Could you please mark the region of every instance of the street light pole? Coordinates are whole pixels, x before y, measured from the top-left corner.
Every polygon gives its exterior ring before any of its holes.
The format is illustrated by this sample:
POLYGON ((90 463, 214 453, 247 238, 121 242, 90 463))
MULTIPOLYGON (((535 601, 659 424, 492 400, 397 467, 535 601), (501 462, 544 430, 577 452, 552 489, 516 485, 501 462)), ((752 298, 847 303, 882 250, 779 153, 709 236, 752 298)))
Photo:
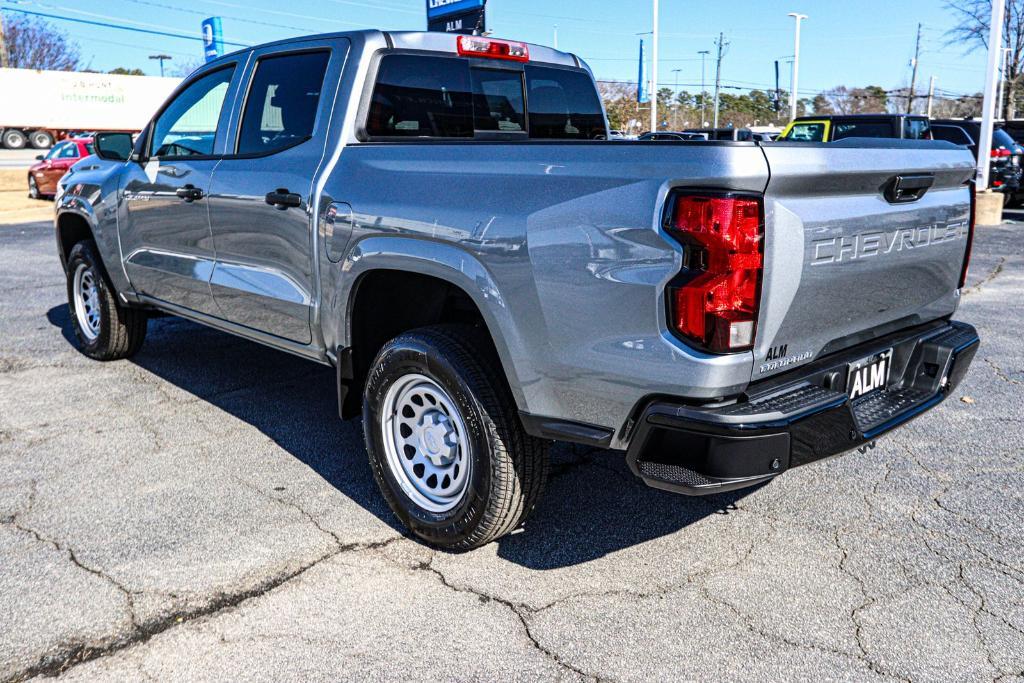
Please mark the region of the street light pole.
POLYGON ((701 72, 701 128, 706 126, 706 103, 705 66, 705 59, 710 53, 709 49, 700 51, 702 67, 701 72))
POLYGON ((658 6, 658 0, 653 0, 653 26, 652 49, 652 82, 651 113, 650 130, 655 133, 658 129, 658 117, 657 113, 658 97, 658 17, 659 13, 658 6))
POLYGON ((798 98, 797 93, 798 83, 799 65, 800 35, 801 21, 809 17, 806 15, 795 13, 789 13, 788 16, 793 17, 795 21, 794 48, 794 58, 792 74, 792 90, 790 98, 791 108, 791 120, 795 119, 797 115, 797 104, 798 98))
POLYGON ((1004 99, 1006 76, 1008 56, 1012 49, 1010 48, 1002 48, 1002 55, 1000 76, 999 85, 999 91, 997 107, 997 118, 1004 118, 1003 114, 1004 110, 1004 99))

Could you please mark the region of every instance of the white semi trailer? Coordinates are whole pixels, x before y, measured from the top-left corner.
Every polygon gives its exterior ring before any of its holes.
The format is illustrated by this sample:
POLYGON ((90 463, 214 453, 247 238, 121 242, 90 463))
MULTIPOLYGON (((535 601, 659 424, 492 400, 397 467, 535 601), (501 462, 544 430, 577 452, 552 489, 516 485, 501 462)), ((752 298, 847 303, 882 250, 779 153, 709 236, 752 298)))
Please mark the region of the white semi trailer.
POLYGON ((0 145, 10 149, 19 149, 30 145, 35 148, 47 148, 72 133, 101 130, 134 132, 141 129, 182 79, 95 73, 0 68, 0 145))

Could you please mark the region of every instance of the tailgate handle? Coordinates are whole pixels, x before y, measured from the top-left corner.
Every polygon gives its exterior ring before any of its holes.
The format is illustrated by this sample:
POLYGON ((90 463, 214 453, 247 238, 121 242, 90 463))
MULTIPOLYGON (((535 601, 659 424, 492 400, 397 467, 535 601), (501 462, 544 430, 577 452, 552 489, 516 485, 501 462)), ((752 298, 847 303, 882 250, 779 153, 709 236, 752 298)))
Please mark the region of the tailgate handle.
POLYGON ((933 186, 935 179, 933 174, 915 174, 911 175, 897 175, 886 184, 885 197, 890 203, 907 203, 917 201, 933 186))

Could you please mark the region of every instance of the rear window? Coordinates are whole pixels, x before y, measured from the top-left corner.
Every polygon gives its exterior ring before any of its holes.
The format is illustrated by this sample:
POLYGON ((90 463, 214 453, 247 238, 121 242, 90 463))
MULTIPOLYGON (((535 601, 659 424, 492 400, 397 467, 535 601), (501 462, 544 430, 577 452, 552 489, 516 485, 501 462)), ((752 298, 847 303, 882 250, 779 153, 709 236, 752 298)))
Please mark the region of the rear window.
POLYGON ((833 123, 833 127, 832 140, 839 140, 853 137, 884 138, 890 138, 894 137, 893 128, 891 123, 887 121, 841 121, 833 123))
POLYGON ((371 136, 394 137, 466 138, 511 134, 546 139, 599 139, 607 136, 602 108, 592 81, 588 75, 580 71, 526 65, 525 70, 494 68, 472 65, 465 59, 394 54, 382 57, 370 105, 366 130, 371 136))
POLYGON ((1004 147, 1011 150, 1013 150, 1016 144, 1012 137, 1003 129, 1000 128, 993 131, 993 141, 992 148, 997 148, 1004 147))
POLYGON ((529 130, 531 138, 550 139, 603 139, 607 133, 602 108, 592 81, 588 75, 582 72, 527 64, 525 71, 528 89, 529 130))
POLYGON ((928 119, 922 118, 908 118, 904 120, 904 130, 903 134, 905 139, 932 139, 930 127, 928 119))
POLYGON ((468 63, 462 60, 442 58, 432 58, 410 55, 387 55, 381 59, 377 80, 372 97, 366 131, 375 136, 473 138, 473 104, 470 83, 468 63))

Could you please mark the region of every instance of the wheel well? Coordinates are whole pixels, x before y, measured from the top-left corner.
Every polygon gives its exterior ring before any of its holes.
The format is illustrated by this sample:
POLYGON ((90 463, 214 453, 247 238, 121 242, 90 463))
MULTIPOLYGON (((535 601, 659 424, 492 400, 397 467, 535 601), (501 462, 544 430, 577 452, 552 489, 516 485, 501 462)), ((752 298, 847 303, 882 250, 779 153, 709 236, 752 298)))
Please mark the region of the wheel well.
POLYGON ((81 241, 95 239, 87 220, 75 213, 65 213, 59 217, 57 228, 62 264, 66 266, 68 255, 75 244, 81 241))
MULTIPOLYGON (((421 327, 442 323, 458 323, 478 326, 487 332, 487 326, 479 309, 471 297, 460 287, 442 279, 417 273, 393 270, 375 270, 366 274, 357 282, 350 312, 351 348, 345 349, 338 361, 340 415, 346 419, 360 414, 363 388, 373 360, 385 343, 404 332, 421 327)), ((480 352, 491 354, 494 359, 498 358, 491 334, 485 334, 490 345, 480 352)))

